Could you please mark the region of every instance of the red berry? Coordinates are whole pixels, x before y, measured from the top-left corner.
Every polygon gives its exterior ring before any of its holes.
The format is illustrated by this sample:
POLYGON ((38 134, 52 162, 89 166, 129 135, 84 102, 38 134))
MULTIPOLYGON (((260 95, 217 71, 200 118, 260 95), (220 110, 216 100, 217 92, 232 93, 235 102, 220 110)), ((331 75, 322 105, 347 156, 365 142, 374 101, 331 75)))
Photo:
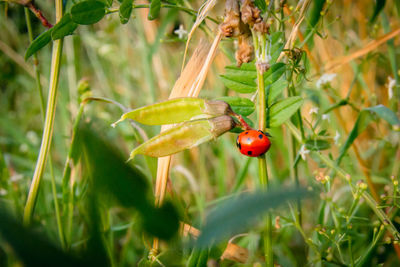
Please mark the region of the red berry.
POLYGON ((241 153, 247 156, 253 157, 257 157, 262 155, 268 151, 271 145, 271 143, 268 137, 265 133, 260 130, 247 130, 243 132, 237 137, 237 141, 236 143, 241 153))

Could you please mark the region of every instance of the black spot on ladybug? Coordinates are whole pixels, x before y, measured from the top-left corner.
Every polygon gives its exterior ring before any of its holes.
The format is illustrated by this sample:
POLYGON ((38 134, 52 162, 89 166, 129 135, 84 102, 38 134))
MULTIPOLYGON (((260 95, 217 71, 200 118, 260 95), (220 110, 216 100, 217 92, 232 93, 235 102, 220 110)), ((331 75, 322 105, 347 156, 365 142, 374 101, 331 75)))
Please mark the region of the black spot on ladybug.
POLYGON ((263 139, 263 135, 261 134, 257 137, 259 137, 259 139, 263 139))
POLYGON ((247 153, 248 155, 252 155, 252 151, 248 151, 247 153))
POLYGON ((247 131, 245 132, 246 136, 249 132, 247 131))

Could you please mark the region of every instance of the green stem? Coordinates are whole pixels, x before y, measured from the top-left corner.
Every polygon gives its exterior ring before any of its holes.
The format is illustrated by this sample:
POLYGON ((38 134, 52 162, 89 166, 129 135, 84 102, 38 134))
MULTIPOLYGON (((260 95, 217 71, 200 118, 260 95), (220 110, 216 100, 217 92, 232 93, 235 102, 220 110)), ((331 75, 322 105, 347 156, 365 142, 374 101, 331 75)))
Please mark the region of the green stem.
MULTIPOLYGON (((391 233, 395 240, 400 240, 400 234, 393 224, 390 218, 380 209, 378 204, 368 192, 364 191, 362 195, 367 205, 372 209, 375 214, 386 227, 389 232, 391 233)), ((343 169, 336 165, 334 161, 318 152, 313 152, 312 154, 317 157, 325 164, 330 168, 334 170, 341 178, 348 182, 350 178, 350 175, 346 173, 343 169)), ((290 122, 286 122, 286 125, 293 135, 301 144, 303 143, 301 135, 296 127, 290 122)), ((349 185, 353 192, 357 192, 354 187, 349 181, 349 185)))
POLYGON ((76 135, 82 116, 85 104, 86 103, 81 103, 77 116, 76 116, 71 138, 71 143, 67 157, 64 167, 62 182, 63 200, 63 209, 65 212, 64 218, 66 226, 66 242, 67 248, 69 248, 71 239, 72 220, 74 195, 74 183, 70 182, 71 168, 73 165, 73 154, 75 150, 76 142, 76 135))
MULTIPOLYGON (((290 173, 291 177, 293 177, 295 182, 296 188, 299 188, 300 186, 299 178, 298 173, 298 163, 294 164, 294 162, 296 151, 296 142, 295 137, 291 136, 289 132, 286 132, 289 146, 289 153, 290 173)), ((296 91, 294 85, 293 78, 294 72, 294 68, 292 68, 290 72, 289 78, 288 81, 289 81, 287 91, 288 96, 292 96, 296 95, 296 91)), ((298 199, 297 202, 297 210, 299 218, 299 224, 302 225, 302 204, 300 199, 298 199)), ((298 109, 297 114, 299 121, 300 128, 303 140, 305 137, 304 130, 300 112, 298 109)))
MULTIPOLYGON (((53 165, 52 162, 51 157, 49 157, 49 163, 51 178, 52 191, 55 210, 58 230, 60 241, 63 247, 64 245, 64 237, 58 201, 57 196, 56 185, 53 165)), ((45 121, 45 102, 42 88, 40 80, 40 73, 38 67, 37 68, 38 62, 37 55, 35 52, 33 55, 36 86, 38 91, 41 104, 41 112, 43 120, 45 121)), ((25 15, 29 39, 31 43, 33 40, 33 36, 31 22, 29 9, 25 7, 25 15)))
MULTIPOLYGON (((52 58, 49 90, 46 113, 45 122, 41 145, 37 162, 27 200, 25 207, 23 220, 25 225, 29 225, 31 221, 38 194, 39 187, 41 182, 51 142, 54 123, 54 119, 56 107, 57 91, 59 80, 59 75, 63 41, 61 39, 53 42, 52 58)), ((56 0, 56 21, 60 20, 62 16, 62 0, 56 0)), ((62 239, 62 244, 65 244, 62 239)))
MULTIPOLYGON (((43 119, 45 116, 45 111, 44 113, 45 107, 45 103, 44 99, 42 86, 40 80, 40 74, 37 64, 38 66, 38 60, 37 55, 35 52, 33 55, 35 77, 36 85, 38 91, 41 104, 41 111, 43 119)), ((33 41, 33 34, 30 16, 30 12, 28 8, 24 8, 25 13, 25 17, 27 26, 28 34, 30 42, 31 44, 33 41)))
MULTIPOLYGON (((258 116, 259 119, 258 124, 258 128, 263 131, 268 127, 268 115, 266 111, 266 103, 268 103, 268 98, 267 100, 264 80, 263 71, 257 67, 257 75, 259 107, 258 116)), ((265 232, 263 236, 264 244, 264 249, 266 262, 266 266, 270 267, 274 266, 273 262, 272 239, 272 220, 271 215, 269 212, 266 217, 266 227, 265 232)), ((267 167, 265 155, 261 155, 263 156, 258 157, 259 173, 260 184, 263 189, 268 190, 269 185, 267 167)), ((261 36, 261 47, 258 39, 258 35, 253 30, 252 32, 255 51, 257 51, 261 48, 261 58, 265 61, 265 36, 261 36)))

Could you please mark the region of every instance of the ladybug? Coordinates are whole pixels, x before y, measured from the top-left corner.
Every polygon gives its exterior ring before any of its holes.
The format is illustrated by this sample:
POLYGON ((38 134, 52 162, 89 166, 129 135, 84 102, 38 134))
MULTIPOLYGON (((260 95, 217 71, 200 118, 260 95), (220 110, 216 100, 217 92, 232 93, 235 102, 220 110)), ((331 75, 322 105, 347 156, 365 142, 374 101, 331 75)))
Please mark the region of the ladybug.
POLYGON ((269 139, 270 135, 260 130, 247 130, 239 134, 237 138, 236 144, 242 154, 248 156, 253 157, 257 157, 262 155, 268 151, 271 145, 271 143, 269 139))

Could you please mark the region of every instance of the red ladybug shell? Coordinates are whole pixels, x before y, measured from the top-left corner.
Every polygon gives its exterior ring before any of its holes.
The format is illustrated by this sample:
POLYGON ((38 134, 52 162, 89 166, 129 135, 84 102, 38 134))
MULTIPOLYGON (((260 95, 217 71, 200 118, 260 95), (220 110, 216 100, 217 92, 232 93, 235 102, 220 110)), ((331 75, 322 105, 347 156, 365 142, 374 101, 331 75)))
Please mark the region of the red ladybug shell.
POLYGON ((242 154, 248 156, 253 157, 257 157, 261 155, 262 155, 268 151, 271 145, 271 143, 268 137, 265 133, 260 130, 248 130, 241 133, 240 134, 237 138, 237 143, 236 141, 237 146, 242 154))

